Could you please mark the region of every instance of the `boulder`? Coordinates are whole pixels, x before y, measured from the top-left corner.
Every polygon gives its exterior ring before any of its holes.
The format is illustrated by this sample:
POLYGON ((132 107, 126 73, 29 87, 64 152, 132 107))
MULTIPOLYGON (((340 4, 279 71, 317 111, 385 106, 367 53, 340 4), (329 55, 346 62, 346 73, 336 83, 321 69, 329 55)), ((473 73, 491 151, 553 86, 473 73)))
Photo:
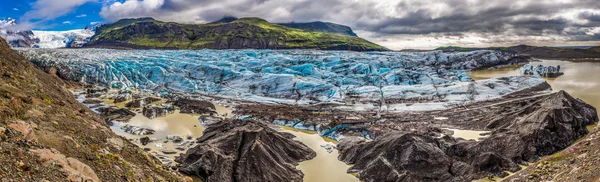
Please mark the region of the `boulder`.
POLYGON ((150 142, 150 138, 148 137, 144 137, 140 138, 140 140, 141 144, 145 146, 146 145, 150 142))
POLYGON ((176 154, 177 152, 173 150, 161 150, 162 153, 167 154, 176 154))
POLYGON ((175 143, 179 143, 183 141, 183 138, 179 136, 173 135, 169 135, 165 138, 168 140, 170 140, 174 142, 175 143))
POLYGON ((311 159, 315 157, 316 153, 306 146, 298 141, 294 140, 294 136, 288 133, 279 132, 261 123, 252 121, 228 120, 220 123, 211 125, 198 140, 199 144, 176 158, 176 162, 182 163, 179 171, 189 175, 196 175, 206 181, 302 181, 303 175, 301 171, 296 168, 299 162, 311 159))

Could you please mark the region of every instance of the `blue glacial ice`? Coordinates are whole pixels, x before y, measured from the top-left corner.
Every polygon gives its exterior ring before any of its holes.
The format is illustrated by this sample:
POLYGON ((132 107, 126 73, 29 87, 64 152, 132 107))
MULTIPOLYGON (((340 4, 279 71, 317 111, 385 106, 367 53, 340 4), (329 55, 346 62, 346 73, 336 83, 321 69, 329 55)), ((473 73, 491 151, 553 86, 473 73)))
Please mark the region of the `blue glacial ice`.
POLYGON ((561 69, 560 65, 554 66, 547 66, 539 65, 535 66, 530 64, 526 64, 520 68, 520 73, 523 75, 533 75, 545 77, 554 77, 562 75, 561 69))
POLYGON ((174 50, 119 50, 97 49, 18 49, 18 51, 36 65, 47 70, 55 69, 58 76, 67 80, 122 89, 138 89, 148 91, 158 95, 175 93, 196 94, 207 94, 230 98, 267 103, 310 104, 327 102, 344 103, 349 99, 359 97, 368 100, 379 101, 382 96, 386 99, 418 99, 435 100, 441 102, 462 102, 472 100, 482 100, 500 96, 542 83, 543 79, 535 77, 512 77, 473 82, 467 73, 468 71, 493 65, 511 64, 515 55, 498 51, 481 51, 448 53, 442 52, 368 52, 364 53, 336 51, 292 50, 279 51, 271 50, 202 50, 196 51, 174 50))

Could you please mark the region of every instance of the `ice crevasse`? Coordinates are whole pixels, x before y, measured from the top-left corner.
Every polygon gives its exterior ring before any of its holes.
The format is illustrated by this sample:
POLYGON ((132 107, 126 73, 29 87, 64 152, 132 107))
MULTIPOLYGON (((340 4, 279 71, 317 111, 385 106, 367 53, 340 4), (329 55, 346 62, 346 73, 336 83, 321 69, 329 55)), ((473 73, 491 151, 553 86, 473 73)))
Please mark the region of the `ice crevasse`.
POLYGON ((381 97, 400 99, 429 98, 434 97, 445 102, 459 102, 476 99, 486 99, 503 95, 543 83, 543 79, 536 77, 512 77, 473 82, 466 71, 495 65, 510 64, 517 61, 514 55, 499 51, 480 51, 447 53, 438 51, 428 52, 364 52, 297 50, 124 50, 90 49, 18 49, 24 56, 43 69, 55 68, 62 79, 123 89, 134 88, 148 91, 161 95, 175 92, 189 94, 200 93, 260 102, 308 104, 327 102, 343 102, 354 97, 377 100, 381 97))

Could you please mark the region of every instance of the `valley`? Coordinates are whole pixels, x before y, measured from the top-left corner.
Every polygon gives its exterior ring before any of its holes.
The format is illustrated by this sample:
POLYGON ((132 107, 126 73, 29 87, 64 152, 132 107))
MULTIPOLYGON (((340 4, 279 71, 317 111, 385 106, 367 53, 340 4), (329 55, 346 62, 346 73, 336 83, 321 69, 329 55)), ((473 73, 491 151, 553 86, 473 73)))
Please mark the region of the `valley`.
MULTIPOLYGON (((267 171, 277 170, 280 175, 268 176, 273 179, 317 181, 330 178, 318 166, 336 166, 336 177, 347 176, 349 180, 381 181, 398 180, 469 181, 495 176, 504 177, 520 170, 520 165, 526 165, 566 148, 588 133, 587 127, 598 122, 596 109, 564 92, 552 89, 552 82, 535 76, 518 76, 518 66, 530 62, 537 63, 533 59, 499 51, 443 52, 412 53, 406 52, 375 52, 371 53, 315 51, 227 50, 182 51, 81 49, 70 50, 19 49, 18 51, 40 68, 61 78, 89 85, 86 92, 102 99, 118 100, 126 105, 129 99, 147 100, 151 95, 164 99, 157 104, 141 105, 142 110, 153 110, 163 114, 141 116, 141 110, 133 108, 134 118, 111 123, 121 126, 120 122, 158 131, 147 117, 151 117, 188 128, 195 122, 203 134, 195 133, 180 141, 170 141, 168 135, 185 135, 176 131, 150 135, 149 152, 158 157, 169 168, 208 180, 239 178, 241 176, 226 177, 234 170, 237 175, 256 163, 245 163, 251 156, 263 163, 300 167, 277 169, 263 168, 267 171), (217 168, 211 164, 215 157, 234 157, 229 169, 217 168), (273 153, 255 148, 281 151, 286 144, 306 153, 301 158, 294 153, 273 153), (238 156, 231 156, 230 147, 216 152, 213 147, 221 148, 232 141, 241 141, 238 156), (192 108, 197 115, 182 123, 177 109, 192 108), (232 110, 232 114, 218 114, 213 104, 183 105, 177 103, 196 103, 214 103, 232 110), (332 152, 339 152, 339 157, 323 151, 332 139, 334 146, 332 152), (403 157, 395 158, 392 151, 401 152, 403 157), (388 171, 388 176, 376 175, 380 171, 388 171), (424 156, 425 162, 410 161, 424 156), (414 150, 399 150, 408 147, 414 150)), ((570 78, 572 67, 562 62, 542 62, 542 64, 563 64, 565 75, 556 79, 570 78)), ((143 136, 121 134, 140 146, 143 136)), ((120 133, 121 127, 113 127, 115 133, 120 133)), ((94 108, 112 107, 105 105, 94 108)))

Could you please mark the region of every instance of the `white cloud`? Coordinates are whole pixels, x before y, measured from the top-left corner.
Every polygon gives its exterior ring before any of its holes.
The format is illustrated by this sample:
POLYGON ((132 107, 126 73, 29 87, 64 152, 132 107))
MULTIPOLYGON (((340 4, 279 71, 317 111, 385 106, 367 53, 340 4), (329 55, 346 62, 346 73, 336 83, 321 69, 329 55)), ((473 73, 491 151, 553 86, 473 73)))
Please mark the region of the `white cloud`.
POLYGON ((100 22, 90 22, 90 25, 96 25, 100 24, 100 22))
POLYGON ((64 24, 69 24, 70 25, 74 23, 71 21, 65 21, 61 23, 64 24))
POLYGON ((42 22, 52 20, 58 17, 63 16, 73 11, 78 7, 86 3, 90 2, 94 2, 97 0, 38 0, 32 4, 32 10, 27 12, 21 17, 21 21, 29 21, 42 22))
MULTIPOLYGON (((431 0, 131 0, 123 1, 105 0, 100 15, 109 21, 114 21, 124 18, 153 17, 159 20, 186 23, 204 23, 216 20, 224 16, 249 17, 260 17, 272 22, 287 22, 328 21, 351 26, 360 36, 393 49, 410 48, 431 48, 443 45, 465 44, 472 46, 497 46, 508 43, 545 44, 563 43, 567 44, 580 43, 575 40, 595 40, 591 27, 600 27, 600 23, 581 25, 595 19, 584 19, 579 16, 580 12, 600 9, 600 4, 595 0, 521 0, 517 2, 506 0, 453 0, 449 1, 431 0), (571 35, 582 31, 585 37, 571 35)), ((586 42, 592 44, 598 42, 586 42)))
POLYGON ((88 17, 87 16, 87 14, 81 14, 79 15, 75 16, 78 18, 88 17))
POLYGON ((13 8, 13 11, 19 11, 19 9, 17 8, 13 8))

